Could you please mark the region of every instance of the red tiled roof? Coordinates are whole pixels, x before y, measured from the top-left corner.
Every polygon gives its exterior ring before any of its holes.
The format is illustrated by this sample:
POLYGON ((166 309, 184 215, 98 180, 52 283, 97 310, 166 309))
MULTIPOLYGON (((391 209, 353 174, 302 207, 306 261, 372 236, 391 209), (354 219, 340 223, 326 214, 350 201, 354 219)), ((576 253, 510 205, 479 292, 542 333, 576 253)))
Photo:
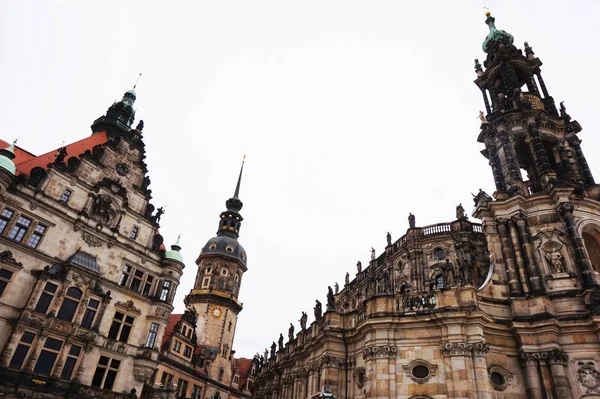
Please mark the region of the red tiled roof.
POLYGON ((238 373, 240 377, 239 385, 240 389, 244 386, 245 381, 246 381, 251 369, 253 361, 253 359, 243 358, 238 358, 240 359, 235 359, 236 362, 238 367, 238 373))
MULTIPOLYGON (((53 162, 56 156, 58 148, 39 156, 36 156, 28 152, 17 146, 15 146, 15 158, 13 161, 16 166, 17 171, 17 175, 22 174, 28 175, 34 167, 41 167, 46 169, 47 165, 53 162)), ((78 157, 86 151, 91 151, 95 146, 105 144, 107 140, 106 132, 100 132, 76 142, 66 145, 67 159, 73 157, 78 157)), ((5 148, 10 144, 0 139, 0 148, 5 148)))
POLYGON ((169 322, 167 326, 163 335, 161 346, 170 338, 177 323, 181 318, 184 314, 171 314, 169 320, 169 322))

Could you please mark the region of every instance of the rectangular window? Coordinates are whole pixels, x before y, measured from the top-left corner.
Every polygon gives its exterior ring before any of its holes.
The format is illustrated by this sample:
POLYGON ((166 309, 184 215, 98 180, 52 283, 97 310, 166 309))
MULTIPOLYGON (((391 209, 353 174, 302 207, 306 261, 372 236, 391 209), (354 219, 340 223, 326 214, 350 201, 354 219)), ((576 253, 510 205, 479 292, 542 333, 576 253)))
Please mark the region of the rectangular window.
POLYGON ((20 370, 31 346, 35 337, 35 334, 27 331, 24 332, 9 364, 9 368, 16 369, 20 370))
POLYGON ((151 325, 147 340, 145 346, 148 348, 153 348, 155 344, 156 339, 159 327, 159 324, 155 323, 151 323, 151 325))
POLYGON ((46 314, 55 294, 58 287, 55 283, 47 282, 41 295, 38 301, 36 306, 35 311, 41 313, 46 314))
POLYGON ((85 328, 91 328, 96 314, 98 310, 99 305, 99 301, 92 298, 90 298, 88 302, 87 307, 82 320, 81 322, 81 326, 85 328))
POLYGON ((149 275, 148 275, 144 284, 144 289, 143 287, 142 295, 146 296, 150 296, 152 291, 152 286, 154 281, 154 277, 149 275))
POLYGON ((70 381, 73 375, 73 372, 75 369, 82 347, 76 345, 72 345, 70 349, 66 360, 65 361, 63 369, 61 373, 60 379, 63 380, 70 381))
POLYGON ((171 287, 171 282, 167 280, 166 279, 163 283, 163 285, 160 296, 160 300, 165 301, 166 301, 169 295, 171 287))
POLYGON ((15 225, 9 234, 8 238, 16 241, 21 242, 31 223, 31 219, 21 216, 17 220, 15 225))
POLYGON ((185 398, 186 396, 187 391, 188 387, 188 381, 184 380, 181 377, 178 382, 177 393, 177 397, 180 398, 185 398))
POLYGON ((173 375, 170 374, 164 371, 161 377, 161 383, 164 388, 166 388, 171 384, 173 379, 173 375))
POLYGON ((128 265, 125 265, 123 269, 123 271, 119 279, 118 284, 121 286, 126 286, 127 284, 127 282, 132 271, 132 267, 128 265))
POLYGON ((0 268, 0 297, 1 297, 13 274, 13 272, 3 268, 0 268))
POLYGON ((176 340, 175 339, 173 346, 173 351, 179 353, 180 353, 181 349, 181 342, 176 340))
POLYGON ((138 226, 134 226, 131 231, 130 234, 130 239, 135 240, 137 237, 139 233, 139 228, 138 226))
POLYGON ((201 395, 201 391, 202 389, 201 387, 197 385, 193 385, 193 387, 191 397, 193 399, 200 399, 201 395))
POLYGON ((210 281, 210 277, 204 277, 203 279, 201 288, 208 288, 210 281))
POLYGON ((43 236, 47 228, 46 226, 39 224, 34 228, 34 231, 30 237, 27 242, 27 245, 31 247, 32 248, 37 248, 37 247, 43 236))
POLYGON ((133 317, 125 315, 120 312, 116 312, 111 326, 109 332, 108 337, 112 339, 117 340, 121 342, 126 343, 130 334, 134 321, 133 317))
POLYGON ((10 220, 14 214, 14 211, 5 208, 0 215, 0 233, 2 233, 8 224, 10 220))
POLYGON ((93 377, 91 385, 100 388, 104 389, 111 390, 114 384, 120 365, 120 361, 115 359, 111 359, 105 356, 100 356, 96 370, 93 377))
POLYGON ((144 278, 144 274, 141 270, 136 270, 134 273, 132 281, 130 287, 130 289, 134 291, 139 292, 142 282, 144 278))
POLYGON ((192 349, 191 347, 186 345, 184 349, 184 355, 186 358, 190 358, 192 354, 192 349))
POLYGON ((63 342, 59 340, 53 338, 47 337, 42 350, 39 355, 33 371, 36 375, 37 374, 48 376, 51 372, 60 351, 62 347, 63 342))
POLYGON ((67 203, 69 200, 72 194, 72 191, 69 189, 65 189, 62 194, 60 200, 60 202, 67 203))

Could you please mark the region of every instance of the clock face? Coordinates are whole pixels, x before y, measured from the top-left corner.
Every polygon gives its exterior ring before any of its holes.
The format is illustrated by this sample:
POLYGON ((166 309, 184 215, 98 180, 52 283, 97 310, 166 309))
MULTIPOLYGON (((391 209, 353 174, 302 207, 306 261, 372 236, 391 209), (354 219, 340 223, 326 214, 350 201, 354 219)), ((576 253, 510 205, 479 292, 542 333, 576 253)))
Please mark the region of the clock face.
POLYGON ((210 310, 210 314, 213 318, 217 319, 221 317, 223 314, 223 312, 221 308, 217 306, 215 306, 210 310))

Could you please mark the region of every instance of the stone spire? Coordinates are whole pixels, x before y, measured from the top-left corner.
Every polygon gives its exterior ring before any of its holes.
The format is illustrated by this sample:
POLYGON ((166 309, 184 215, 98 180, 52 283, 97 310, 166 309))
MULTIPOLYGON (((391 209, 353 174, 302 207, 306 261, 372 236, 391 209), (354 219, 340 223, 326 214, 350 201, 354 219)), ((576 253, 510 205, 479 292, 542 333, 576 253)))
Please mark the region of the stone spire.
POLYGON ((238 239, 239 235, 239 231, 243 218, 239 213, 243 206, 242 202, 239 198, 239 194, 243 169, 245 161, 245 156, 244 156, 235 190, 233 197, 229 198, 226 202, 227 211, 221 213, 220 218, 219 229, 216 236, 227 236, 238 239))

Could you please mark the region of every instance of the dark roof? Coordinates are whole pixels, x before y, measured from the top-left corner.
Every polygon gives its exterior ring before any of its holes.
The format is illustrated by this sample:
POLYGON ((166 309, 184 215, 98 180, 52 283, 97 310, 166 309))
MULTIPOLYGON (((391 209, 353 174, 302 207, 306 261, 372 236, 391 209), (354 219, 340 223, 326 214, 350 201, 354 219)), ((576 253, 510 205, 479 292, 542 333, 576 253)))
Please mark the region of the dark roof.
POLYGON ((247 259, 245 250, 239 242, 234 238, 226 236, 216 236, 209 240, 202 249, 201 255, 219 255, 240 261, 245 266, 247 259))
POLYGON ((96 260, 96 257, 80 250, 76 251, 67 261, 67 263, 86 269, 95 273, 99 274, 101 273, 100 268, 96 260))

